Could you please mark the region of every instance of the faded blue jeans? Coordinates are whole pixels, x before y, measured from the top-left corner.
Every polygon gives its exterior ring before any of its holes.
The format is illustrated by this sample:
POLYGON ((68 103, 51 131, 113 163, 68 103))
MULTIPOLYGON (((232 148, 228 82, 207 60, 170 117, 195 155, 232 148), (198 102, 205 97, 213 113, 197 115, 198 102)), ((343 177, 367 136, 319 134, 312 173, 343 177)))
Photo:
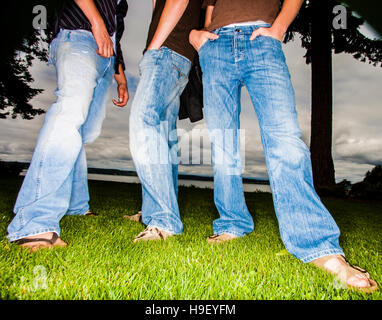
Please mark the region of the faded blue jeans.
POLYGON ((159 50, 152 50, 146 51, 139 65, 141 77, 132 105, 130 117, 130 148, 136 170, 142 185, 142 220, 145 225, 152 227, 157 227, 165 231, 175 234, 182 233, 183 227, 180 217, 177 200, 178 186, 178 141, 176 126, 180 103, 180 96, 188 81, 188 75, 192 64, 188 59, 166 47, 163 47, 159 50))
POLYGON ((50 48, 50 62, 56 67, 58 86, 56 92, 57 100, 50 108, 45 117, 44 123, 40 132, 31 163, 18 196, 14 210, 16 215, 8 227, 8 240, 13 241, 25 237, 48 232, 54 232, 60 234, 59 222, 64 215, 83 215, 89 210, 89 198, 87 176, 87 165, 84 144, 94 141, 100 133, 105 114, 107 94, 112 82, 114 71, 114 58, 102 58, 96 53, 97 45, 92 34, 87 31, 78 30, 74 31, 62 30, 53 41, 50 48))
POLYGON ((339 230, 335 222, 320 200, 313 187, 311 163, 309 150, 302 140, 296 114, 294 91, 280 41, 270 37, 260 36, 253 41, 248 40, 253 31, 262 26, 248 26, 233 28, 223 28, 212 31, 220 36, 217 40, 210 40, 200 48, 199 54, 203 73, 204 95, 204 111, 212 143, 215 189, 215 203, 221 217, 213 222, 214 234, 228 233, 241 237, 253 231, 254 223, 246 205, 242 185, 240 147, 239 134, 234 134, 233 145, 230 139, 222 138, 227 136, 227 130, 235 133, 240 127, 240 95, 242 86, 246 86, 257 114, 276 214, 278 219, 281 237, 288 251, 305 263, 323 256, 343 253, 339 245, 339 230))

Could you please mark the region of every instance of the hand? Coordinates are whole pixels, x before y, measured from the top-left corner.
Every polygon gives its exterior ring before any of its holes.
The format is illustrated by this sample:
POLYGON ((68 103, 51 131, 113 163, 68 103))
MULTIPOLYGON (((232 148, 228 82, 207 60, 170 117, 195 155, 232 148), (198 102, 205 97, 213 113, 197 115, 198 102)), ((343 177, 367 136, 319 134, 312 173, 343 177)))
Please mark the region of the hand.
POLYGON ((129 94, 128 90, 127 85, 126 83, 122 83, 118 84, 118 96, 119 98, 117 102, 114 98, 112 101, 114 104, 115 105, 119 107, 125 107, 129 99, 129 94))
POLYGON ((96 41, 98 48, 97 52, 100 56, 105 58, 109 58, 114 55, 114 46, 105 26, 103 23, 99 23, 101 24, 96 24, 92 26, 92 32, 96 41))
POLYGON ((271 37, 280 41, 282 41, 285 32, 283 31, 282 31, 274 26, 270 27, 271 28, 262 27, 258 29, 253 32, 250 38, 251 41, 255 39, 259 36, 262 36, 271 37))
POLYGON ((200 51, 199 50, 209 39, 214 40, 218 39, 220 37, 219 36, 213 33, 206 31, 199 31, 194 29, 190 32, 189 39, 190 44, 194 47, 196 51, 200 51))

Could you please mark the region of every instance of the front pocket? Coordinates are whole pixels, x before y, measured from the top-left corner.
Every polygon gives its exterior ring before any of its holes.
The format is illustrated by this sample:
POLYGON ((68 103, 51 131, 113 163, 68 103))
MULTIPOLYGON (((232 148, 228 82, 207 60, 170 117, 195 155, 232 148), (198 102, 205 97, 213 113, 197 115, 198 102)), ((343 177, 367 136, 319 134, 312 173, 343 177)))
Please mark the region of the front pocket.
POLYGON ((154 50, 149 50, 145 51, 145 52, 139 63, 138 68, 139 66, 139 72, 141 76, 142 74, 142 70, 147 66, 148 66, 152 67, 156 65, 161 53, 161 50, 157 49, 152 49, 154 50))
POLYGON ((259 37, 263 37, 262 38, 270 40, 279 44, 283 43, 280 41, 280 40, 273 37, 269 36, 260 35, 259 37))
POLYGON ((175 70, 176 74, 176 80, 179 80, 183 78, 186 78, 186 76, 176 65, 172 64, 172 68, 175 70))
POLYGON ((198 53, 199 55, 201 51, 205 46, 206 48, 206 45, 212 40, 208 39, 207 40, 200 48, 199 47, 198 53))

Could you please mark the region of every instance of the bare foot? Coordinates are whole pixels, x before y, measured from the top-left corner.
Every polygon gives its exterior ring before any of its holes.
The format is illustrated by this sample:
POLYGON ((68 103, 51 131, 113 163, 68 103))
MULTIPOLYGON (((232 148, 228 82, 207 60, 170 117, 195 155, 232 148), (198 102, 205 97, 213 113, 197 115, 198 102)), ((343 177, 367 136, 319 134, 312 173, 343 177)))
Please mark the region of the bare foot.
POLYGON ((332 274, 336 275, 339 281, 343 284, 348 288, 352 288, 360 290, 369 293, 374 291, 378 289, 378 286, 376 282, 370 278, 369 274, 364 270, 356 266, 353 266, 348 263, 344 256, 338 255, 332 255, 317 259, 311 262, 314 265, 332 274))

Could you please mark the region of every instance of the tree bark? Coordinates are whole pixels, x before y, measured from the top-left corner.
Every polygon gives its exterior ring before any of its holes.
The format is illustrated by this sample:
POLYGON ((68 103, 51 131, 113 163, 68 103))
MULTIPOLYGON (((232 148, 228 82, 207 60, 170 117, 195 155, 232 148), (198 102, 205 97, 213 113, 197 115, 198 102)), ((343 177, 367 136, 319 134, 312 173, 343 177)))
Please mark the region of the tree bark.
POLYGON ((312 103, 311 126, 311 140, 310 147, 312 164, 313 170, 314 184, 316 188, 332 186, 335 184, 335 174, 332 153, 332 120, 333 98, 332 59, 331 39, 332 13, 333 8, 330 0, 313 0, 312 33, 312 49, 311 53, 312 65, 312 103))

